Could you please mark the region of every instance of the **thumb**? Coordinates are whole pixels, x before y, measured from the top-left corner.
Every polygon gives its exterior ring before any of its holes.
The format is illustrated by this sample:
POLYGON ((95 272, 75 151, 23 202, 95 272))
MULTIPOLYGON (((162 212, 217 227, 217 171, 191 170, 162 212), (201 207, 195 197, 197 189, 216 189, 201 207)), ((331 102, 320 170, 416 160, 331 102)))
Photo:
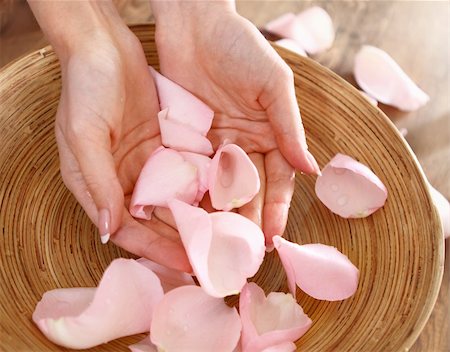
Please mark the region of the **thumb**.
POLYGON ((304 129, 295 93, 293 71, 284 63, 283 63, 278 74, 274 75, 276 81, 271 84, 269 89, 266 89, 261 98, 261 103, 265 109, 274 132, 278 146, 282 154, 285 158, 293 167, 306 173, 311 173, 320 174, 320 169, 314 157, 308 150, 304 129))
POLYGON ((111 143, 108 131, 99 131, 95 132, 81 128, 71 134, 72 136, 69 140, 69 144, 78 162, 82 174, 88 190, 97 208, 98 213, 97 224, 101 238, 102 243, 107 243, 111 234, 115 233, 121 226, 124 203, 124 197, 123 190, 118 178, 111 150, 111 143))

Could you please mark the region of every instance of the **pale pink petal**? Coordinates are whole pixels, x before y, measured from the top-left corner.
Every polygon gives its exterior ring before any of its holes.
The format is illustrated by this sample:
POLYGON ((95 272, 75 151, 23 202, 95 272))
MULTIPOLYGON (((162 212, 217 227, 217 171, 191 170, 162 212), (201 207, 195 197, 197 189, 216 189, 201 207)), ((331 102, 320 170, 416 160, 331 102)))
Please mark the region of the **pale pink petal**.
POLYGON ((369 168, 350 157, 342 154, 338 154, 322 169, 322 175, 317 178, 315 186, 316 194, 323 204, 334 213, 346 218, 359 218, 366 217, 373 213, 384 205, 387 198, 387 189, 381 181, 369 168))
POLYGON ((263 290, 254 283, 248 283, 244 287, 241 293, 239 303, 242 326, 242 336, 241 340, 242 352, 258 352, 263 350, 282 351, 292 351, 292 343, 298 339, 308 330, 312 323, 301 307, 291 294, 287 294, 280 292, 272 292, 266 297, 263 290))
POLYGON ((207 294, 198 286, 184 286, 175 289, 166 294, 154 312, 151 327, 151 340, 158 347, 158 351, 170 352, 189 351, 224 351, 233 351, 239 340, 241 328, 240 318, 235 308, 228 307, 222 299, 212 297, 207 294))
POLYGON ((447 199, 430 184, 429 185, 430 192, 434 203, 438 211, 441 221, 444 233, 444 237, 446 238, 450 236, 450 205, 447 199))
POLYGON ((194 204, 194 205, 198 205, 198 204, 202 199, 204 195, 208 189, 208 183, 209 167, 211 163, 211 159, 204 155, 195 153, 187 152, 180 152, 186 160, 197 167, 198 175, 198 183, 199 181, 198 192, 194 204))
POLYGON ((376 106, 378 105, 378 103, 376 99, 375 99, 367 93, 361 90, 358 91, 361 93, 361 94, 371 105, 376 106))
POLYGON ((151 67, 149 67, 156 84, 161 110, 169 108, 170 110, 170 120, 188 126, 195 131, 204 136, 205 136, 211 127, 212 121, 215 113, 203 102, 188 91, 174 82, 163 76, 151 67))
POLYGON ((295 286, 292 290, 292 282, 294 282, 307 294, 317 299, 332 301, 343 300, 353 295, 356 291, 358 284, 359 271, 346 256, 333 247, 321 244, 310 244, 300 245, 288 241, 279 236, 274 236, 273 241, 284 267, 290 267, 287 271, 288 280, 292 294, 295 295, 295 286))
POLYGON ((263 350, 262 352, 292 352, 297 350, 297 346, 292 342, 288 342, 275 346, 270 347, 263 350))
POLYGON ((163 290, 157 276, 149 269, 131 259, 116 259, 107 268, 97 288, 78 288, 58 289, 46 292, 33 313, 33 320, 48 339, 59 345, 69 348, 80 349, 89 348, 121 337, 149 331, 151 323, 152 312, 157 304, 163 297, 163 290))
POLYGON ((335 34, 331 18, 325 10, 319 7, 315 6, 300 13, 296 16, 292 13, 288 13, 268 23, 265 27, 266 30, 284 38, 288 38, 292 39, 309 54, 316 54, 329 49, 334 41, 335 34))
POLYGON ((265 253, 264 236, 260 228, 250 220, 236 213, 218 212, 209 214, 201 208, 194 207, 179 201, 175 200, 168 203, 175 219, 179 233, 193 269, 194 273, 205 292, 214 297, 223 297, 239 293, 248 278, 253 276, 260 267, 265 253))
POLYGON ((293 39, 285 38, 286 39, 282 39, 275 41, 276 44, 289 50, 301 56, 306 57, 307 57, 307 55, 303 48, 295 41, 293 39))
POLYGON ((197 168, 192 164, 184 159, 183 155, 176 151, 164 147, 160 147, 150 156, 143 168, 136 183, 133 193, 130 205, 130 212, 134 217, 144 219, 150 219, 154 206, 167 207, 167 201, 174 198, 179 199, 191 204, 194 202, 198 192, 198 183, 197 168))
POLYGON ((158 352, 157 347, 151 342, 150 337, 151 336, 147 336, 147 337, 135 344, 129 346, 129 349, 133 352, 158 352))
POLYGON ((368 45, 362 47, 356 55, 354 65, 354 75, 358 84, 364 91, 377 100, 382 103, 394 106, 401 110, 408 111, 412 111, 417 109, 426 104, 429 100, 429 96, 424 92, 414 83, 394 60, 394 59, 381 49, 368 45))
POLYGON ((399 131, 403 137, 406 137, 408 133, 408 130, 405 128, 400 128, 399 131))
POLYGON ((162 265, 149 260, 145 258, 140 258, 136 261, 143 265, 151 270, 156 274, 160 281, 163 289, 165 293, 173 289, 181 286, 190 285, 194 285, 195 283, 191 275, 162 265))
POLYGON ((220 147, 213 158, 209 170, 209 192, 212 206, 218 210, 228 211, 234 208, 238 208, 251 201, 255 195, 259 192, 260 186, 260 181, 257 169, 246 153, 238 146, 234 144, 227 144, 220 147))
POLYGON ((187 151, 206 155, 210 155, 214 152, 211 143, 207 138, 188 126, 168 118, 169 114, 171 114, 171 110, 166 109, 158 112, 158 119, 160 128, 162 144, 167 147, 180 151, 187 151))

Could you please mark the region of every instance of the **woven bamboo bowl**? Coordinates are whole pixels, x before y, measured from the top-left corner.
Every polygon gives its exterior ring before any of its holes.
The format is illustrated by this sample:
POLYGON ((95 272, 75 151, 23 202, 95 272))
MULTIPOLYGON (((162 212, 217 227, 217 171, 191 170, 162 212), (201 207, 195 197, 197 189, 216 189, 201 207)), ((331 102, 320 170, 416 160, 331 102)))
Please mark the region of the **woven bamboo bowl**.
MULTIPOLYGON (((297 94, 311 150, 322 166, 337 152, 349 154, 369 166, 387 186, 389 194, 385 207, 366 219, 346 220, 334 215, 319 202, 314 193, 315 177, 298 175, 285 238, 301 243, 320 242, 335 246, 348 256, 360 270, 360 281, 356 296, 341 302, 318 301, 298 291, 297 298, 314 323, 308 333, 296 343, 302 351, 405 351, 415 342, 430 314, 438 293, 443 271, 443 244, 441 228, 427 189, 424 176, 414 156, 395 128, 381 111, 373 107, 351 86, 329 70, 310 60, 279 48, 280 53, 295 73, 297 94)), ((64 185, 59 174, 59 163, 53 129, 61 85, 59 64, 51 48, 47 47, 22 58, 0 71, 0 98, 1 106, 0 129, 0 230, 0 351, 62 351, 66 350, 48 342, 31 321, 32 311, 44 292, 58 287, 95 286, 107 266, 113 258, 130 255, 110 244, 101 246, 96 229, 64 185)), ((254 279, 268 291, 287 290, 285 276, 276 253, 271 253, 254 279)), ((154 26, 142 25, 132 28, 142 42, 149 64, 158 65, 154 38, 154 26)), ((100 351, 127 351, 126 346, 141 338, 135 336, 114 341, 94 349, 100 351)))

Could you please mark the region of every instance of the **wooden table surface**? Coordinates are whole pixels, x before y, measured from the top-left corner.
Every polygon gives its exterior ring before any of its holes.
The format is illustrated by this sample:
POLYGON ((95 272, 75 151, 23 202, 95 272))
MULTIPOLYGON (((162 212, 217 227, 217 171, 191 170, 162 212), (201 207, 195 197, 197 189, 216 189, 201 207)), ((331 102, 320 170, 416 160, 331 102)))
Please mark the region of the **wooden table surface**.
MULTIPOLYGON (((237 7, 240 14, 251 20, 256 25, 261 27, 269 20, 289 11, 298 12, 314 4, 321 6, 331 14, 336 31, 336 41, 328 52, 312 57, 354 84, 352 73, 353 57, 362 44, 372 44, 388 52, 424 91, 430 95, 431 99, 427 105, 416 112, 404 113, 386 106, 380 106, 397 126, 408 130, 407 140, 416 154, 430 182, 449 199, 450 195, 450 80, 449 72, 450 32, 450 2, 446 1, 345 1, 238 1, 237 7)), ((0 67, 21 55, 44 46, 46 42, 38 28, 25 2, 12 0, 9 5, 0 7, 0 67)), ((450 241, 446 240, 446 249, 445 272, 439 297, 430 319, 420 337, 410 351, 419 352, 450 352, 450 256, 448 252, 450 241)), ((151 19, 147 1, 135 0, 116 0, 124 18, 129 24, 151 19)))

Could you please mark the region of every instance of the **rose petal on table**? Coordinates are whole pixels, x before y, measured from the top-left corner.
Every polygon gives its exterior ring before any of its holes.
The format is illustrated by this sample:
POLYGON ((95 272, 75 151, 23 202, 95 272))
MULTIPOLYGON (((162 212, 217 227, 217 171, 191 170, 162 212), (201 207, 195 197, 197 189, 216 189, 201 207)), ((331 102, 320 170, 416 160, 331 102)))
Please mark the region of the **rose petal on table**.
POLYGON ((135 344, 128 346, 128 347, 131 351, 132 352, 158 352, 157 347, 151 342, 149 334, 147 337, 135 344))
POLYGON ((297 302, 292 295, 281 292, 272 292, 266 297, 263 290, 256 283, 248 283, 244 287, 240 295, 239 305, 242 324, 242 335, 241 340, 242 352, 257 352, 268 349, 278 351, 292 350, 292 343, 298 339, 308 330, 312 323, 301 307, 297 302))
POLYGON ((180 152, 186 160, 197 167, 198 175, 198 183, 199 181, 198 192, 194 204, 197 205, 202 200, 204 195, 208 189, 208 185, 209 167, 211 163, 211 159, 204 155, 195 153, 187 152, 180 152))
POLYGON ((173 289, 181 286, 190 285, 196 285, 191 275, 165 266, 154 262, 148 259, 144 258, 140 258, 136 261, 149 269, 156 274, 160 281, 163 289, 165 293, 173 289))
POLYGON ((147 220, 151 218, 151 214, 154 206, 167 207, 167 202, 171 199, 176 198, 191 204, 195 201, 198 191, 199 185, 197 168, 189 162, 177 151, 162 147, 160 147, 149 157, 140 174, 135 186, 130 204, 130 212, 134 217, 147 220))
POLYGON ((429 183, 429 187, 433 202, 438 211, 441 221, 444 233, 444 237, 447 238, 450 236, 450 205, 447 199, 429 183))
POLYGON ((149 67, 151 73, 155 81, 159 99, 161 111, 168 108, 170 109, 170 120, 187 126, 205 137, 211 126, 214 115, 214 111, 207 105, 191 93, 176 83, 165 77, 151 67, 149 67))
POLYGON ((162 145, 180 151, 187 151, 207 155, 211 155, 213 152, 212 144, 207 138, 187 125, 180 123, 168 117, 171 112, 171 110, 166 108, 158 113, 158 119, 160 128, 162 145))
POLYGON ((387 189, 381 181, 369 168, 350 157, 342 154, 338 154, 322 169, 322 175, 316 178, 315 190, 316 194, 323 204, 334 213, 346 218, 359 218, 366 217, 373 213, 384 205, 387 198, 387 189))
POLYGON ((385 104, 394 106, 403 111, 414 111, 426 104, 429 100, 429 96, 417 86, 407 74, 400 67, 389 54, 382 50, 373 46, 364 45, 355 56, 354 67, 354 75, 358 84, 364 91, 377 100, 385 104))
POLYGON ((358 90, 361 94, 370 104, 374 106, 378 106, 378 101, 371 96, 367 93, 362 90, 358 90))
POLYGON ((301 56, 306 57, 307 57, 307 55, 305 51, 295 40, 287 38, 286 38, 275 41, 276 44, 289 50, 301 56))
POLYGON ((332 20, 328 13, 322 7, 314 6, 298 14, 297 16, 291 13, 287 13, 268 23, 265 27, 266 30, 284 38, 288 38, 292 39, 303 49, 310 54, 317 54, 330 48, 334 41, 335 35, 332 20))
POLYGON ((209 192, 212 205, 215 209, 220 210, 228 211, 234 208, 238 208, 251 201, 258 192, 260 188, 260 181, 257 169, 248 156, 240 147, 235 144, 225 144, 218 149, 212 160, 209 170, 209 192))
POLYGON ((232 351, 239 341, 241 328, 240 318, 235 308, 231 308, 226 305, 223 299, 211 297, 198 286, 184 286, 175 289, 166 294, 154 311, 151 327, 151 340, 157 346, 159 351, 171 352, 188 351, 232 351))
POLYGON ((203 209, 191 206, 178 200, 171 200, 169 206, 175 219, 179 233, 195 275, 205 292, 214 297, 223 297, 239 293, 246 282, 247 278, 252 277, 260 267, 265 254, 264 236, 260 228, 250 220, 236 213, 224 212, 217 212, 209 214, 203 209))
POLYGON ((97 288, 76 288, 58 289, 46 292, 37 306, 33 314, 33 320, 47 338, 57 344, 68 348, 79 349, 89 348, 125 336, 146 332, 150 329, 152 313, 156 305, 163 298, 163 290, 157 276, 150 270, 132 259, 125 259, 121 258, 113 261, 106 270, 97 288))
POLYGON ((356 291, 358 285, 359 271, 345 255, 340 252, 334 247, 321 244, 311 244, 299 245, 286 240, 279 236, 274 236, 273 241, 276 249, 279 255, 286 272, 290 289, 293 295, 295 295, 295 284, 307 294, 317 299, 332 301, 343 300, 353 295, 356 291))

